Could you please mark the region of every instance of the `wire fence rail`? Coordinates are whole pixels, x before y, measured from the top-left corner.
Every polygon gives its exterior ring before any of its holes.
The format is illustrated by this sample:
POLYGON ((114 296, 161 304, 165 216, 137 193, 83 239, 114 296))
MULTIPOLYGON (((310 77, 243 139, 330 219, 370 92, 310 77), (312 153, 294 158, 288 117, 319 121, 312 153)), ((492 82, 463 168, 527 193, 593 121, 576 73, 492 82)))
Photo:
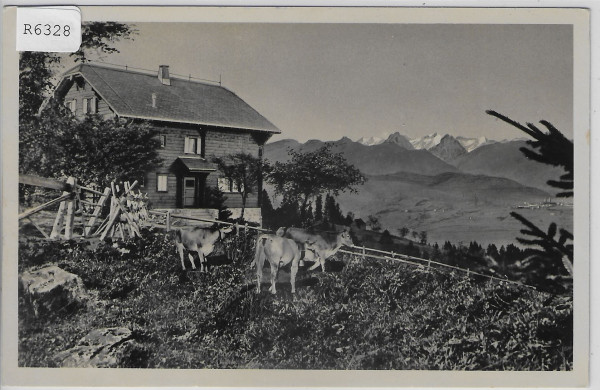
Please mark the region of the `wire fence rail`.
MULTIPOLYGON (((465 273, 467 277, 477 276, 486 278, 503 283, 507 283, 537 290, 535 287, 521 282, 485 274, 436 261, 402 254, 398 253, 360 246, 353 245, 348 247, 357 251, 353 251, 341 249, 338 252, 362 257, 363 259, 368 258, 398 262, 419 267, 425 267, 428 269, 450 269, 465 273), (378 254, 368 253, 373 252, 378 254)), ((149 210, 149 214, 153 214, 159 216, 164 216, 166 223, 162 224, 154 223, 154 226, 165 227, 166 231, 170 231, 172 227, 172 219, 178 219, 220 224, 235 227, 236 235, 243 229, 246 234, 249 230, 254 230, 262 233, 275 234, 270 230, 245 224, 221 221, 207 218, 192 217, 174 214, 169 211, 163 211, 149 210)))

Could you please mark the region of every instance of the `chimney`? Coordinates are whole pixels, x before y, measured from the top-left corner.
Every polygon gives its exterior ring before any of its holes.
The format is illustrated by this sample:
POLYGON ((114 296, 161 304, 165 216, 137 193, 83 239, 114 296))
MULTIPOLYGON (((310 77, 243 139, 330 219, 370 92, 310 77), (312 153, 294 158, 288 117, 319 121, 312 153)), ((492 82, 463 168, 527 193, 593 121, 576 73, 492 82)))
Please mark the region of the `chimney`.
POLYGON ((163 85, 171 85, 169 74, 169 66, 167 65, 160 65, 159 68, 158 74, 158 78, 163 85))

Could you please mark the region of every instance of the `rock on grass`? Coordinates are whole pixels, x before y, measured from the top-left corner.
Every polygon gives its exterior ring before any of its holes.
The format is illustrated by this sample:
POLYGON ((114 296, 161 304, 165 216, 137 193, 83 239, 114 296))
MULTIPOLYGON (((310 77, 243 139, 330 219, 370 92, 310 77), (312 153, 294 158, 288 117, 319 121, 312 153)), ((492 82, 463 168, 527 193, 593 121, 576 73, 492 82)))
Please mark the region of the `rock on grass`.
POLYGON ((136 342, 131 330, 123 327, 108 328, 96 329, 90 332, 79 341, 76 346, 55 355, 54 359, 59 367, 88 367, 109 368, 126 367, 131 365, 132 360, 138 360, 143 350, 136 342))
POLYGON ((58 314, 69 309, 83 305, 87 302, 89 298, 83 286, 83 282, 79 276, 68 272, 54 265, 50 265, 36 270, 29 270, 22 273, 19 277, 21 291, 29 304, 36 317, 44 314, 58 314))

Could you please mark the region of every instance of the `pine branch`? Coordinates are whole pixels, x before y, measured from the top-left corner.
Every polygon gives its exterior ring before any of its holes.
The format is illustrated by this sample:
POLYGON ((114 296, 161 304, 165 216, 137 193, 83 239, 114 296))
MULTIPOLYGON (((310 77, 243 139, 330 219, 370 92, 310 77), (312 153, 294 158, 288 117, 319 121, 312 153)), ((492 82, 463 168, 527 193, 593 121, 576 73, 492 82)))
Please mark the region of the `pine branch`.
POLYGON ((573 265, 571 261, 565 256, 562 259, 563 264, 566 270, 567 270, 571 277, 573 276, 573 265))
POLYGON ((574 195, 573 191, 569 191, 567 192, 562 192, 555 195, 558 197, 573 197, 574 195))
POLYGON ((572 189, 573 187, 573 182, 572 180, 568 181, 560 181, 548 180, 547 183, 548 184, 554 187, 564 189, 572 189))
MULTIPOLYGON (((542 120, 540 122, 549 132, 544 132, 532 123, 527 123, 525 126, 507 117, 492 110, 488 110, 485 112, 515 127, 529 135, 534 139, 526 142, 532 149, 524 147, 519 150, 528 158, 535 161, 550 165, 563 167, 566 173, 560 177, 559 181, 550 180, 548 184, 557 188, 569 190, 573 190, 574 149, 573 142, 568 139, 548 121, 542 120)), ((563 197, 572 196, 572 191, 564 191, 557 195, 563 197)))
POLYGON ((569 232, 561 228, 559 231, 560 235, 558 242, 555 238, 557 227, 555 223, 552 223, 549 227, 547 232, 544 232, 523 216, 515 212, 511 212, 510 215, 529 228, 529 230, 525 229, 521 229, 521 233, 527 235, 537 237, 537 239, 528 239, 516 237, 520 243, 528 245, 536 245, 545 249, 545 253, 550 257, 552 257, 559 253, 568 257, 572 262, 573 258, 572 246, 565 245, 566 241, 573 239, 573 235, 569 232), (557 253, 551 253, 555 251, 557 251, 557 253))

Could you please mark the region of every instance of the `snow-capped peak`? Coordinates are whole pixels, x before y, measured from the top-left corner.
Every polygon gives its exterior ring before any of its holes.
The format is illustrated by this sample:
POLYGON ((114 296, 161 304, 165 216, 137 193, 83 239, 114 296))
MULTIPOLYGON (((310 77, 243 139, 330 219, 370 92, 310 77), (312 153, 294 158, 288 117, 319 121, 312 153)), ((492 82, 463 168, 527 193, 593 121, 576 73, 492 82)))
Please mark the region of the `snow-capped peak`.
POLYGON ((489 144, 490 143, 495 142, 488 139, 484 136, 483 136, 476 138, 471 138, 459 136, 455 137, 467 151, 468 152, 470 152, 483 145, 489 144))
POLYGON ((357 142, 368 146, 377 145, 383 143, 385 140, 385 138, 372 136, 370 137, 362 137, 355 142, 357 142))
POLYGON ((415 149, 425 149, 427 150, 432 148, 439 144, 444 136, 439 134, 436 132, 422 137, 411 140, 410 142, 415 149))

